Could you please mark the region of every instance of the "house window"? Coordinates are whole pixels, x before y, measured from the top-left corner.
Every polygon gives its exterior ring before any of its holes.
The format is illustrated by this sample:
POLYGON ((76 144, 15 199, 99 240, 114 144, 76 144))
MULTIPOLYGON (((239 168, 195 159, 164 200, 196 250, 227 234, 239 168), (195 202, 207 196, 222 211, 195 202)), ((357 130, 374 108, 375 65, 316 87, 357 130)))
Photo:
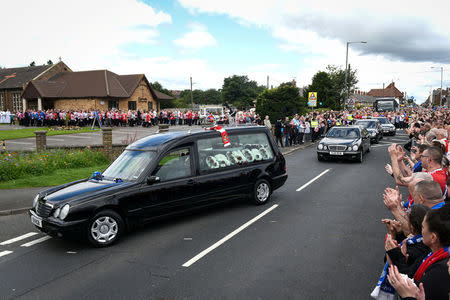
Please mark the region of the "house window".
POLYGON ((136 110, 136 101, 128 101, 128 110, 136 110))
POLYGON ((5 111, 4 97, 4 93, 2 91, 0 94, 0 111, 5 111))
POLYGON ((153 109, 153 102, 149 101, 148 104, 148 111, 154 110, 153 109))
POLYGON ((13 112, 15 112, 22 111, 22 105, 23 103, 21 97, 21 93, 14 93, 12 94, 13 106, 13 112))
POLYGON ((118 109, 119 105, 118 101, 114 100, 109 100, 108 103, 108 110, 118 109))

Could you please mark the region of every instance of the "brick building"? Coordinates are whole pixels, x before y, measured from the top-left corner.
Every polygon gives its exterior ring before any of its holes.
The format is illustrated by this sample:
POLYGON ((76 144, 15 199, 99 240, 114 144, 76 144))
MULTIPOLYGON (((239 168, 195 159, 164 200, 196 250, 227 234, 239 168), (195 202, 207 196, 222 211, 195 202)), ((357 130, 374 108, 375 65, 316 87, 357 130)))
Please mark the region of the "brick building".
POLYGON ((368 95, 377 98, 387 97, 391 97, 398 98, 401 104, 404 100, 404 94, 399 90, 395 86, 395 82, 391 82, 386 88, 380 89, 372 89, 366 94, 368 95))
POLYGON ((173 98, 152 88, 144 74, 124 75, 119 75, 107 70, 95 70, 93 71, 71 72, 61 72, 45 80, 31 80, 27 85, 23 92, 22 96, 25 108, 37 107, 37 109, 86 110, 110 110, 114 108, 121 110, 151 110, 155 109, 159 111, 161 101, 174 99, 173 98))
MULTIPOLYGON (((22 111, 24 102, 21 96, 27 83, 33 80, 46 80, 58 73, 63 72, 71 72, 71 69, 67 65, 62 62, 58 62, 57 64, 25 67, 17 68, 10 68, 0 69, 0 111, 4 111, 8 110, 12 112, 22 111)), ((37 106, 31 106, 28 108, 37 109, 37 106)))

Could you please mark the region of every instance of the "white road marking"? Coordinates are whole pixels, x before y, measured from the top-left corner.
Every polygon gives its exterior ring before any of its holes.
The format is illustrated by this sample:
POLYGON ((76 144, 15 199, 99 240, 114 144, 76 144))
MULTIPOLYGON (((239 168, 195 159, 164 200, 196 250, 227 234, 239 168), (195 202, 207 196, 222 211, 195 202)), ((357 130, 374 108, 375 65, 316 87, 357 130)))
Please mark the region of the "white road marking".
POLYGON ((32 145, 35 144, 31 142, 15 141, 6 140, 6 147, 9 144, 15 144, 28 145, 32 145))
POLYGON ((47 137, 47 141, 50 141, 63 142, 67 140, 59 138, 47 137))
POLYGON ((396 141, 407 142, 408 140, 409 139, 404 140, 406 139, 399 139, 391 138, 390 140, 392 141, 396 141))
POLYGON ((382 147, 389 146, 392 144, 384 144, 380 145, 370 146, 373 148, 382 147))
POLYGON ((5 256, 9 254, 13 253, 13 251, 3 251, 1 252, 0 253, 0 257, 5 256))
POLYGON ((24 244, 20 246, 23 247, 29 247, 34 245, 45 241, 49 239, 51 239, 51 237, 49 236, 45 236, 43 237, 38 239, 24 244))
POLYGON ((187 240, 191 241, 192 239, 193 238, 186 237, 182 240, 187 240))
POLYGON ((276 204, 271 207, 252 219, 241 226, 220 240, 201 252, 192 258, 182 265, 184 267, 188 267, 190 266, 203 257, 213 250, 218 247, 249 226, 267 214, 279 206, 276 204))
POLYGON ((27 238, 35 235, 39 233, 35 232, 29 232, 29 233, 22 235, 18 237, 7 240, 1 243, 0 244, 1 246, 11 244, 13 243, 27 238))
POLYGON ((72 136, 72 138, 73 138, 77 139, 75 138, 86 139, 90 139, 97 138, 97 136, 72 136))
POLYGON ((297 192, 302 190, 312 183, 313 182, 331 170, 329 169, 328 169, 324 171, 317 176, 312 179, 302 186, 296 190, 297 192))

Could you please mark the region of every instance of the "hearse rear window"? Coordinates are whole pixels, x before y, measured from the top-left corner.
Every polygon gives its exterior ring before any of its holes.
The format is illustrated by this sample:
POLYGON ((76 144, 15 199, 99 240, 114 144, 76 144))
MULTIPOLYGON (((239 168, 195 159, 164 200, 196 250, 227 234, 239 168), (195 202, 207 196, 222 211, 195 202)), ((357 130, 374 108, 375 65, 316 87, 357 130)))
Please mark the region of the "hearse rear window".
POLYGON ((200 139, 197 141, 197 145, 200 165, 200 171, 208 171, 218 169, 243 165, 260 161, 269 160, 273 159, 273 152, 266 134, 264 133, 257 133, 253 134, 233 134, 229 135, 231 146, 225 148, 220 135, 212 138, 200 139))

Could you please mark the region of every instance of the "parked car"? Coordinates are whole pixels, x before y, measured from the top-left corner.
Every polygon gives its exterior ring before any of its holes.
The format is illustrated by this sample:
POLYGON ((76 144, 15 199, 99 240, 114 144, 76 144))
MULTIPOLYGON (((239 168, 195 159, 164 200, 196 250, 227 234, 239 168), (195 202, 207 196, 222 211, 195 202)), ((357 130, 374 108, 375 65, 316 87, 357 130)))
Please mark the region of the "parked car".
POLYGON ((387 135, 388 134, 394 136, 395 136, 396 132, 396 129, 394 125, 390 122, 388 118, 384 117, 373 117, 373 119, 377 119, 380 123, 382 128, 383 134, 383 135, 387 135))
POLYGON ((361 120, 357 120, 354 125, 358 125, 363 127, 367 129, 369 133, 371 142, 378 144, 379 142, 383 137, 383 130, 379 121, 375 119, 365 119, 361 120))
POLYGON ((38 194, 33 201, 33 207, 30 211, 31 221, 38 229, 52 236, 64 237, 76 234, 84 236, 95 246, 106 246, 113 243, 130 228, 156 218, 173 215, 178 213, 227 201, 247 198, 257 205, 264 204, 268 201, 272 192, 283 185, 287 179, 286 162, 268 129, 262 126, 227 128, 230 146, 226 148, 220 132, 213 130, 191 132, 176 132, 153 135, 134 142, 102 173, 96 171, 91 178, 70 183, 49 189, 38 194))
POLYGON ((370 152, 370 136, 368 130, 362 127, 353 125, 355 126, 338 126, 332 127, 322 140, 319 143, 317 147, 317 155, 319 162, 329 158, 348 159, 352 159, 362 163, 363 159, 363 155, 368 152, 370 152))

